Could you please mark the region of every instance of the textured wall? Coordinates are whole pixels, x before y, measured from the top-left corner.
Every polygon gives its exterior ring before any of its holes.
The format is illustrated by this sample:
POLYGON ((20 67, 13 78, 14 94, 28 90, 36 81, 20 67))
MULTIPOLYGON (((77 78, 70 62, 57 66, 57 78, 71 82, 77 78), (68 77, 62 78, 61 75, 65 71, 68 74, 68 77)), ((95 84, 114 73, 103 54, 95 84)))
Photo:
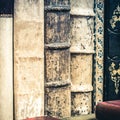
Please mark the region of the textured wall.
POLYGON ((71 54, 71 76, 72 86, 71 93, 72 91, 71 102, 71 112, 72 116, 74 116, 84 114, 90 114, 92 110, 92 104, 91 97, 92 99, 91 93, 93 89, 92 84, 92 58, 94 51, 94 46, 93 41, 94 37, 93 34, 93 30, 94 24, 93 26, 93 21, 94 11, 93 13, 94 0, 78 0, 71 0, 71 42, 71 46, 70 50, 71 54))
POLYGON ((70 49, 69 51, 70 45, 69 37, 70 23, 70 7, 69 0, 63 0, 65 1, 57 0, 45 0, 45 66, 46 64, 45 69, 45 114, 47 115, 59 117, 59 118, 64 117, 70 117, 70 105, 71 107, 70 98, 70 88, 71 84, 70 79, 70 49))
POLYGON ((1 97, 0 102, 0 119, 3 120, 13 120, 13 51, 12 47, 13 49, 13 45, 12 42, 13 44, 12 34, 13 26, 12 28, 13 21, 12 17, 8 15, 2 15, 4 16, 0 16, 0 99, 1 97))
POLYGON ((15 107, 15 118, 16 120, 23 119, 29 117, 35 117, 37 116, 44 115, 44 23, 44 15, 43 0, 15 0, 14 7, 14 87, 15 107))

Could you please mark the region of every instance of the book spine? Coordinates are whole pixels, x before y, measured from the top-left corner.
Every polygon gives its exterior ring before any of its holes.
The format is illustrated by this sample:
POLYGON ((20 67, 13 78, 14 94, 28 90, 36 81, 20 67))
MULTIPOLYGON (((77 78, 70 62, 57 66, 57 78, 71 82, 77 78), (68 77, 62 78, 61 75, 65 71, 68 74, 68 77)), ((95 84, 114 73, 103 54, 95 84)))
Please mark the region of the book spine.
POLYGON ((81 1, 75 0, 71 0, 71 12, 70 10, 71 16, 71 46, 70 50, 71 54, 71 79, 72 83, 71 94, 71 112, 72 116, 91 113, 92 108, 91 103, 91 93, 93 89, 92 84, 92 57, 94 52, 93 37, 93 22, 94 14, 93 10, 94 0, 79 0, 81 1))
POLYGON ((44 1, 42 0, 15 0, 14 3, 14 83, 15 113, 15 120, 17 120, 29 118, 39 116, 43 116, 44 114, 44 1))
POLYGON ((13 33, 12 35, 13 27, 13 21, 12 14, 0 14, 0 100, 1 98, 0 103, 0 119, 3 120, 13 120, 13 33))
POLYGON ((70 89, 71 85, 70 78, 70 50, 69 52, 70 44, 69 36, 70 24, 70 1, 68 0, 60 1, 62 0, 45 0, 45 66, 46 64, 45 69, 45 114, 47 115, 59 117, 59 118, 64 117, 69 117, 71 113, 70 106, 71 105, 70 100, 71 99, 70 94, 71 94, 70 89))
MULTIPOLYGON (((105 10, 104 12, 105 2, 107 1, 103 0, 95 0, 95 5, 94 9, 95 13, 94 24, 95 24, 94 28, 95 40, 94 42, 95 46, 95 54, 93 58, 94 62, 93 69, 94 76, 93 74, 93 81, 94 79, 93 84, 94 88, 93 93, 93 107, 95 108, 98 103, 103 101, 103 97, 107 96, 105 90, 105 80, 103 72, 104 74, 104 67, 105 63, 104 65, 105 55, 104 57, 106 47, 104 47, 105 37, 104 39, 104 34, 105 32, 103 28, 104 28, 105 22, 104 24, 105 20, 105 15, 104 17, 105 10), (104 91, 103 92, 103 88, 104 86, 104 91), (103 94, 104 92, 104 96, 103 94), (104 85, 103 84, 104 82, 104 85)), ((108 9, 108 6, 107 7, 108 9)))

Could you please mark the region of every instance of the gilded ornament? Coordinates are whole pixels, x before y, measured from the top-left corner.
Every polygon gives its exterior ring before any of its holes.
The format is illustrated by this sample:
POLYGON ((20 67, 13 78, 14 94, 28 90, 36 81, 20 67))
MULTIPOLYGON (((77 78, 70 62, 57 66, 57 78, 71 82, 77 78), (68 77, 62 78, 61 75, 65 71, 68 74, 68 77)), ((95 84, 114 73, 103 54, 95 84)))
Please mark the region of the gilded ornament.
POLYGON ((114 9, 113 15, 111 20, 110 18, 110 22, 112 29, 115 29, 116 25, 116 23, 120 21, 120 15, 119 17, 120 13, 120 8, 119 4, 115 10, 114 9))
POLYGON ((117 95, 119 91, 119 87, 120 77, 120 63, 119 66, 116 70, 116 66, 114 62, 113 63, 112 61, 111 66, 109 66, 110 76, 111 74, 111 80, 114 82, 115 86, 115 92, 117 95))

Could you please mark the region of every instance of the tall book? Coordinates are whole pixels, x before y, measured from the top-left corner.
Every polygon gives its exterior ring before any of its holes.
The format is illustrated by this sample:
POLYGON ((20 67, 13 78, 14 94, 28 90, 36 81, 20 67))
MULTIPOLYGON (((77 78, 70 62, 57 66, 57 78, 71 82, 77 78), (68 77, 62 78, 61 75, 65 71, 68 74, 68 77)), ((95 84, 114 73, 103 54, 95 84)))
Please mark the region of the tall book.
POLYGON ((7 2, 3 0, 0 0, 0 119, 3 120, 13 120, 13 17, 12 12, 13 2, 12 0, 8 0, 7 2))
POLYGON ((13 20, 11 15, 4 15, 0 16, 0 99, 1 97, 0 104, 0 119, 3 120, 13 120, 13 48, 12 29, 13 31, 12 24, 13 24, 12 20, 13 20))
POLYGON ((14 3, 14 94, 15 114, 15 120, 30 118, 38 116, 43 116, 44 114, 44 1, 42 0, 15 0, 14 3))
POLYGON ((93 13, 94 0, 71 0, 71 42, 71 46, 70 50, 71 54, 71 79, 72 83, 71 92, 71 112, 72 116, 74 116, 84 114, 90 114, 92 109, 91 102, 92 104, 91 97, 92 97, 91 94, 93 89, 92 84, 92 56, 94 52, 93 37, 93 21, 94 11, 93 13))
POLYGON ((69 36, 70 24, 70 1, 68 0, 45 0, 45 113, 46 115, 55 116, 59 118, 64 117, 69 117, 71 113, 70 112, 70 104, 71 106, 70 99, 71 99, 70 94, 71 94, 70 91, 71 84, 70 79, 70 50, 69 52, 70 44, 69 36))

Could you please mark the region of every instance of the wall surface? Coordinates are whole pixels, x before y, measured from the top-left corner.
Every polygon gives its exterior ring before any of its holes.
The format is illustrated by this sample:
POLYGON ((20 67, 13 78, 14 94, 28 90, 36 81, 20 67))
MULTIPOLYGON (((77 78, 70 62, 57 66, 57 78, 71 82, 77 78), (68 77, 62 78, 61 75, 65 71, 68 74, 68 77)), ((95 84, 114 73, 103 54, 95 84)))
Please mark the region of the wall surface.
POLYGON ((44 115, 44 23, 44 5, 43 0, 15 0, 14 5, 14 82, 15 112, 15 119, 18 120, 23 119, 29 117, 33 117, 40 116, 44 115))

